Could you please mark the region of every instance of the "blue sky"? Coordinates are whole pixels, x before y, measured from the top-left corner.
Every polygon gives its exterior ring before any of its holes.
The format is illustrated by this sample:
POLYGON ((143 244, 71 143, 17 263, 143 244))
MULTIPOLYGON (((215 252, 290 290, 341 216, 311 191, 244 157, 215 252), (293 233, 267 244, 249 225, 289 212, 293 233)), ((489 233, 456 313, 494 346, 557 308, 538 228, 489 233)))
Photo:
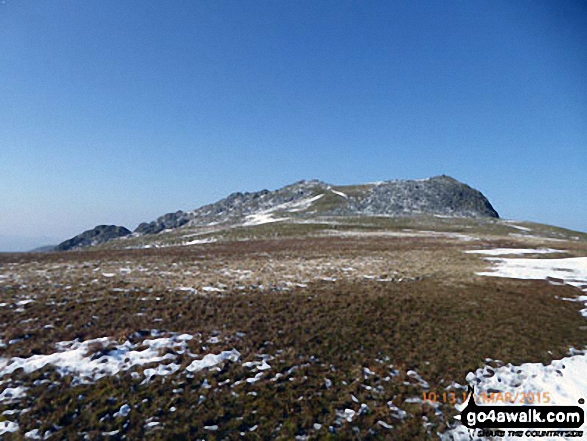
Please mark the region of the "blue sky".
POLYGON ((503 217, 537 221, 587 231, 587 4, 583 1, 267 1, 123 1, 7 0, 0 5, 0 249, 13 250, 59 241, 100 224, 135 226, 172 210, 191 209, 238 191, 273 189, 304 178, 318 178, 337 185, 392 179, 422 178, 445 173, 483 191, 503 217))

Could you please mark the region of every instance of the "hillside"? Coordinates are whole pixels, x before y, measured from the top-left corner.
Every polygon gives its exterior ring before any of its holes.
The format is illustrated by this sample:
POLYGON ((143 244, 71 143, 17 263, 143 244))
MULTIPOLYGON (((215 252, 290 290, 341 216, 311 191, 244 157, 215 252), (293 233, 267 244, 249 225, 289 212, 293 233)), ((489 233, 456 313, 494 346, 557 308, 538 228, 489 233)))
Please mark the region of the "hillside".
MULTIPOLYGON (((380 216, 400 218, 427 215, 447 216, 461 218, 499 218, 498 214, 482 193, 448 176, 439 176, 421 180, 399 180, 348 186, 334 186, 317 180, 301 181, 274 191, 265 190, 249 193, 234 193, 219 201, 187 212, 181 211, 166 214, 153 221, 141 223, 134 231, 134 236, 152 235, 183 227, 226 226, 251 226, 287 220, 308 221, 321 217, 344 218, 372 216, 380 216)), ((57 249, 65 250, 101 244, 119 237, 128 236, 129 232, 123 227, 110 226, 106 232, 103 225, 60 244, 57 249)))
POLYGON ((317 181, 302 181, 278 190, 236 194, 193 211, 168 214, 131 232, 123 227, 99 226, 60 246, 75 252, 0 254, 0 436, 16 438, 211 439, 469 439, 467 431, 454 417, 468 385, 476 385, 478 391, 549 392, 554 403, 569 404, 587 391, 567 396, 549 388, 555 371, 572 390, 579 390, 587 365, 586 338, 587 235, 549 225, 500 219, 482 194, 446 176, 420 181, 394 181, 353 186, 334 186, 317 181))
POLYGON ((214 223, 243 222, 247 224, 254 224, 272 218, 279 218, 280 214, 305 218, 320 216, 349 216, 366 215, 407 216, 418 214, 433 214, 460 217, 499 217, 487 199, 478 191, 452 178, 445 176, 439 176, 421 180, 390 181, 350 186, 334 186, 317 180, 301 181, 274 191, 265 190, 251 193, 234 193, 224 199, 189 212, 169 213, 152 222, 139 225, 135 232, 142 234, 151 234, 185 225, 198 226, 214 223))
POLYGON ((0 254, 0 435, 7 439, 190 439, 326 439, 469 440, 469 434, 455 418, 455 404, 464 400, 467 385, 475 385, 479 394, 497 390, 511 393, 548 392, 555 404, 575 404, 587 391, 580 389, 587 361, 580 349, 586 347, 585 296, 587 289, 587 235, 546 225, 484 217, 451 217, 427 214, 407 216, 335 216, 296 217, 299 211, 282 212, 269 222, 259 214, 242 222, 200 226, 187 224, 155 234, 135 234, 71 252, 0 254), (559 394, 558 380, 574 393, 559 394))

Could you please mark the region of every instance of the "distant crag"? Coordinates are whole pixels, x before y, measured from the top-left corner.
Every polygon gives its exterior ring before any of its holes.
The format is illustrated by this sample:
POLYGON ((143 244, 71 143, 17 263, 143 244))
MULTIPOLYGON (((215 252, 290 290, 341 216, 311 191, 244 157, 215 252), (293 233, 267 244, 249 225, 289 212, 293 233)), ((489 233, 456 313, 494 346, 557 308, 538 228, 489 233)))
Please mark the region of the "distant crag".
POLYGON ((72 238, 61 243, 55 247, 55 250, 60 251, 64 251, 84 247, 98 245, 113 239, 125 236, 130 235, 131 231, 124 227, 112 225, 98 225, 94 229, 88 230, 72 238))

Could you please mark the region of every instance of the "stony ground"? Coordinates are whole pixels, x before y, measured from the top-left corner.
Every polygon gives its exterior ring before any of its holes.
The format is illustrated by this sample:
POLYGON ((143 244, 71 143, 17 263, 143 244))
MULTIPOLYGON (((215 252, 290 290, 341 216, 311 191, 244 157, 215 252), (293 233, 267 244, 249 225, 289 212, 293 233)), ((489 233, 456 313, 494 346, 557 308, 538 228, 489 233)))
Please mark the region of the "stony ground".
POLYGON ((454 399, 461 399, 466 374, 484 365, 488 359, 512 363, 547 362, 587 345, 586 320, 580 315, 581 303, 566 301, 581 294, 576 288, 535 280, 519 280, 475 276, 491 265, 479 255, 462 252, 470 249, 550 247, 565 250, 561 257, 587 256, 587 242, 581 238, 548 240, 530 235, 455 233, 320 229, 309 235, 295 233, 275 237, 142 249, 114 249, 42 254, 0 254, 0 424, 16 430, 4 433, 5 438, 72 439, 434 439, 454 424, 454 399), (422 400, 429 392, 452 397, 435 403, 422 400))

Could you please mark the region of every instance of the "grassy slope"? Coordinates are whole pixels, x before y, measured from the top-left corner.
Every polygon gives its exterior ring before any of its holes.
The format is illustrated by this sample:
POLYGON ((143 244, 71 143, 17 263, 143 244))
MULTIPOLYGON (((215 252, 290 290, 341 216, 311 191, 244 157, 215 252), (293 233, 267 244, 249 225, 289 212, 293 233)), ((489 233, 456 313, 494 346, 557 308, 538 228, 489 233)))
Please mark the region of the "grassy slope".
MULTIPOLYGON (((540 245, 538 238, 510 236, 515 230, 505 224, 467 220, 446 227, 444 220, 375 218, 351 220, 342 230, 378 232, 383 228, 397 232, 409 227, 483 235, 476 242, 447 237, 388 237, 384 236, 316 237, 322 228, 308 224, 281 226, 270 224, 231 231, 242 241, 146 250, 101 250, 40 255, 0 255, 0 301, 9 304, 0 309, 0 340, 23 339, 0 350, 0 356, 28 356, 35 353, 53 353, 56 341, 114 336, 122 342, 137 331, 154 329, 202 335, 201 341, 192 341, 189 348, 198 355, 236 347, 245 361, 256 360, 258 354, 272 355, 271 370, 258 383, 233 386, 234 381, 252 376, 239 363, 227 363, 220 371, 206 370, 191 378, 181 373, 143 385, 128 374, 100 380, 95 385, 70 387, 67 377, 62 379, 49 367, 29 376, 17 372, 13 376, 30 388, 26 399, 16 407, 31 409, 18 418, 22 430, 14 438, 34 428, 49 430, 56 425, 60 438, 78 438, 82 432, 95 439, 105 432, 119 430, 117 437, 163 439, 237 439, 243 431, 249 439, 288 438, 304 434, 316 439, 367 439, 372 438, 425 439, 442 430, 455 411, 450 403, 440 405, 438 414, 430 404, 406 403, 405 399, 422 396, 423 390, 406 372, 413 368, 430 384, 431 390, 441 394, 453 381, 464 383, 466 373, 484 364, 486 357, 514 363, 541 361, 563 356, 570 346, 583 347, 587 342, 579 305, 555 298, 577 296, 578 290, 537 282, 475 277, 473 273, 487 266, 479 257, 461 252, 466 248, 540 245), (360 408, 352 396, 370 409, 349 423, 337 421, 336 410, 360 408), (110 417, 125 402, 134 408, 127 420, 110 417), (402 421, 390 414, 389 400, 410 414, 402 421), (208 350, 205 341, 215 333, 222 341, 208 350), (222 293, 205 294, 200 288, 211 285, 221 287, 222 293), (19 310, 13 303, 32 296, 36 300, 19 310), (293 367, 298 367, 283 379, 269 381, 277 372, 286 373, 293 367), (144 423, 154 417, 162 424, 148 430, 144 423), (177 290, 185 285, 195 287, 197 294, 177 290), (393 432, 376 423, 380 420, 394 426, 393 432), (204 425, 219 425, 215 433, 203 429, 204 425), (33 380, 48 379, 48 383, 35 386, 33 380), (365 376, 363 368, 368 368, 375 374, 365 376), (391 379, 392 366, 400 373, 391 379), (133 270, 127 274, 119 271, 123 267, 133 270), (202 387, 206 378, 211 388, 202 387), (365 275, 386 280, 365 279, 365 275), (327 430, 332 424, 335 436, 327 430), (218 385, 229 378, 229 385, 218 385), (327 389, 325 379, 333 381, 327 389)), ((566 242, 542 241, 542 245, 567 249, 571 255, 587 255, 586 241, 574 240, 566 242)), ((183 354, 179 360, 184 367, 193 360, 183 354)), ((568 234, 545 227, 543 234, 568 234)), ((0 412, 16 406, 0 404, 0 412)))

